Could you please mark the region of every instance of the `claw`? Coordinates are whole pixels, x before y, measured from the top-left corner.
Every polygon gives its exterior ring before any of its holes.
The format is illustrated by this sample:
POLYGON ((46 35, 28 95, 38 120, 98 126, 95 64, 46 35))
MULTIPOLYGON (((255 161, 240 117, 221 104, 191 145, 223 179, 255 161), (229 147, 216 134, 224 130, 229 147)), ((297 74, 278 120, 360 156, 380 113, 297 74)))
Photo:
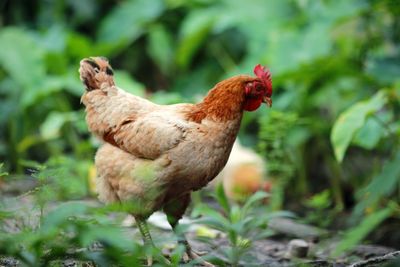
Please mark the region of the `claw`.
POLYGON ((192 250, 191 250, 187 252, 185 252, 183 257, 188 259, 187 261, 191 260, 195 260, 200 264, 203 266, 210 267, 214 267, 216 266, 206 261, 199 255, 192 250))
MULTIPOLYGON (((163 256, 160 256, 159 261, 157 260, 158 258, 155 260, 161 263, 165 266, 167 266, 171 265, 171 263, 168 259, 163 256)), ((146 266, 152 266, 154 261, 153 262, 153 257, 150 255, 149 254, 146 258, 146 266)))
POLYGON ((186 239, 185 239, 178 242, 185 246, 186 250, 183 256, 183 260, 186 262, 188 262, 192 260, 194 260, 196 261, 203 266, 210 267, 214 267, 216 266, 204 260, 201 256, 207 254, 207 252, 196 252, 192 249, 190 245, 187 241, 186 239))

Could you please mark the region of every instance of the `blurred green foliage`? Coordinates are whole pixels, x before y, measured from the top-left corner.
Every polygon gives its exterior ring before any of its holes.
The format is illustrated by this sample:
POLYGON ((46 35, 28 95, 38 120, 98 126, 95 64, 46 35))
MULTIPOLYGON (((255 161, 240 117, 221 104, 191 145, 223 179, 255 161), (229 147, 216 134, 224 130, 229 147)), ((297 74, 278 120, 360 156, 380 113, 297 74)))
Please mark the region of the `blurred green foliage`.
POLYGON ((113 224, 111 220, 98 211, 98 208, 92 207, 86 204, 77 202, 71 202, 63 204, 49 212, 42 218, 39 229, 32 229, 29 227, 25 227, 18 232, 13 234, 6 234, 0 231, 0 254, 5 255, 12 256, 25 266, 62 266, 61 262, 57 264, 61 259, 73 258, 82 261, 82 266, 85 266, 84 262, 93 261, 99 266, 110 266, 113 264, 118 263, 124 266, 138 266, 143 259, 144 253, 142 246, 133 242, 119 226, 113 224), (104 251, 95 248, 96 242, 100 242, 105 247, 104 251))
POLYGON ((250 73, 257 63, 265 64, 271 69, 274 87, 273 108, 245 114, 240 135, 244 143, 257 147, 269 164, 269 176, 275 181, 271 199, 272 210, 291 207, 315 223, 326 226, 321 216, 328 211, 330 220, 342 212, 352 211, 349 219, 340 217, 340 224, 350 228, 341 245, 342 251, 359 242, 387 218, 399 220, 400 180, 400 100, 400 6, 396 0, 294 0, 274 1, 252 0, 247 1, 231 0, 183 0, 80 1, 74 0, 40 1, 7 0, 0 4, 0 162, 4 162, 3 170, 13 174, 27 173, 32 166, 44 165, 46 169, 64 168, 68 179, 64 180, 48 173, 39 179, 44 185, 58 183, 55 199, 79 198, 88 194, 88 178, 96 142, 88 133, 80 100, 83 89, 79 81, 77 71, 80 59, 95 55, 107 56, 116 70, 116 82, 126 90, 162 104, 199 100, 217 81, 238 73, 250 73), (351 229, 360 223, 366 227, 358 231, 351 229))

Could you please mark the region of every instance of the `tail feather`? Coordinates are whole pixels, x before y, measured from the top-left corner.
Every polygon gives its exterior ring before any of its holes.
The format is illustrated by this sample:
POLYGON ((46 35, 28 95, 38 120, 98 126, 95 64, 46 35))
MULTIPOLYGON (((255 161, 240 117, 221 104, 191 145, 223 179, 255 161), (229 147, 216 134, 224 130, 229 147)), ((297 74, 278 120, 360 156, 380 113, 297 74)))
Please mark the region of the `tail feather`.
POLYGON ((82 81, 85 86, 87 91, 91 91, 93 90, 100 89, 105 86, 109 87, 115 85, 113 75, 113 71, 108 61, 105 57, 92 57, 84 59, 80 62, 80 70, 79 68, 81 82, 82 81))
POLYGON ((82 94, 81 101, 86 107, 86 120, 90 131, 103 140, 115 145, 113 136, 118 129, 126 123, 136 119, 137 112, 151 111, 157 106, 149 101, 126 92, 116 86, 113 77, 113 72, 106 58, 100 57, 84 58, 80 63, 80 77, 87 90, 82 94))

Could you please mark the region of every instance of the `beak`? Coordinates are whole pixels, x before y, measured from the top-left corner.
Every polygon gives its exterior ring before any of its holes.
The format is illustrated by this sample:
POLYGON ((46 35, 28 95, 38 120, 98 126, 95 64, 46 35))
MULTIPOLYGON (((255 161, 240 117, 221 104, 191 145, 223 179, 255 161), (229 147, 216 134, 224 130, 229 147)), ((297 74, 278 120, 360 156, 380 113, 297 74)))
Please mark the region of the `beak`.
POLYGON ((272 107, 272 99, 270 97, 264 96, 262 100, 262 102, 267 104, 269 106, 267 107, 272 107))

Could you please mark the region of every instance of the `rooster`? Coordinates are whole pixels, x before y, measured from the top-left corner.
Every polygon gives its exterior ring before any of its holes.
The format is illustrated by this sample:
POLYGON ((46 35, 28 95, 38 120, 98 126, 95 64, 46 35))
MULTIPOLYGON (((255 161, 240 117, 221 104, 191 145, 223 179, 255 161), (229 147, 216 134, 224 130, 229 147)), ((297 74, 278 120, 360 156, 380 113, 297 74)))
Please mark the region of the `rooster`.
MULTIPOLYGON (((100 200, 107 203, 118 202, 134 204, 129 212, 134 216, 145 243, 154 246, 146 221, 155 210, 162 210, 166 213, 168 221, 174 230, 189 204, 191 192, 206 186, 222 169, 227 161, 239 129, 243 111, 254 111, 264 103, 271 107, 272 85, 270 71, 258 64, 254 69, 255 76, 239 75, 219 82, 208 93, 201 103, 195 104, 158 105, 140 97, 128 93, 116 86, 113 77, 113 71, 107 59, 103 57, 84 58, 80 63, 80 77, 86 89, 81 99, 86 108, 86 119, 89 130, 97 137, 105 142, 96 153, 95 162, 97 173, 96 184, 100 200)), ((191 248, 184 235, 178 241, 186 247, 186 258, 202 260, 191 248)), ((147 259, 147 265, 153 264, 150 255, 147 259)))

